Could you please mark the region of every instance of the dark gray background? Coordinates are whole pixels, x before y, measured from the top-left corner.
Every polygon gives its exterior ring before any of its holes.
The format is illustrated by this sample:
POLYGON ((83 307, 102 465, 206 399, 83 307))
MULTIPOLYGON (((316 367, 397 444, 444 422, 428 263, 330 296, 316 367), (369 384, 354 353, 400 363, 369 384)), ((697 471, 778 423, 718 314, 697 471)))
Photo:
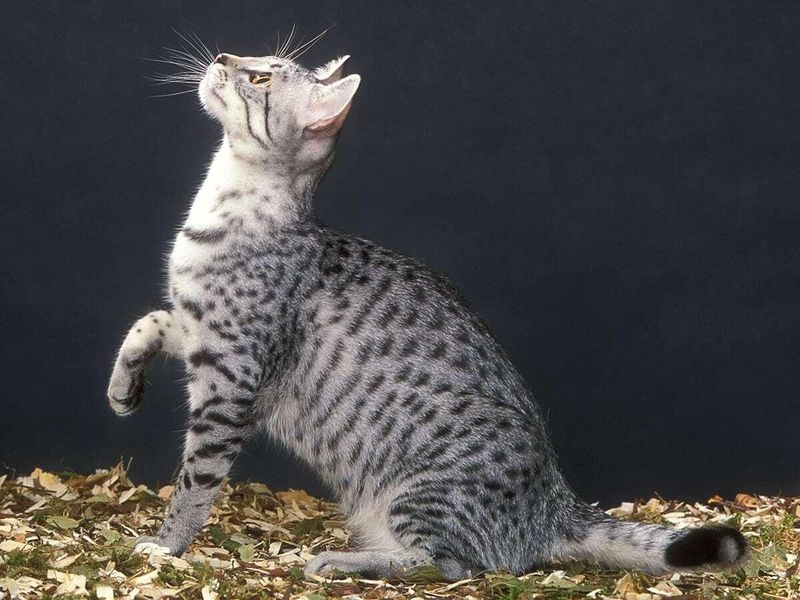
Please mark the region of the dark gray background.
MULTIPOLYGON (((4 3, 2 10, 2 170, 0 342, 0 458, 8 467, 88 470, 131 456, 134 479, 168 481, 179 454, 184 415, 180 368, 156 360, 142 412, 123 421, 112 416, 103 396, 113 355, 132 320, 162 303, 164 257, 220 134, 191 95, 156 100, 143 77, 158 68, 143 60, 180 41, 170 28, 191 30, 230 53, 259 54, 294 22, 307 37, 335 22, 337 26, 304 60, 310 66, 347 52, 363 81, 339 146, 338 161, 322 186, 317 207, 324 222, 419 257, 454 280, 504 343, 544 406, 567 476, 582 495, 608 503, 653 493, 697 499, 740 491, 800 493, 800 215, 798 163, 800 159, 800 3, 793 1, 403 2, 96 2, 4 3)), ((261 480, 277 488, 315 485, 302 467, 265 442, 252 443, 234 476, 261 480)))

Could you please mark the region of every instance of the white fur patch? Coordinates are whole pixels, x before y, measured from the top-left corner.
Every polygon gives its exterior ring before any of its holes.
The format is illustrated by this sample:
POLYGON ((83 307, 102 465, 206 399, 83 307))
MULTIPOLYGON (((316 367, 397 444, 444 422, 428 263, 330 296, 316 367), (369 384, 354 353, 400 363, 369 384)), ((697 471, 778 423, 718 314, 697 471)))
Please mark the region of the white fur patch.
POLYGON ((740 552, 739 547, 733 537, 724 537, 719 547, 718 556, 721 563, 736 563, 740 558, 740 552))

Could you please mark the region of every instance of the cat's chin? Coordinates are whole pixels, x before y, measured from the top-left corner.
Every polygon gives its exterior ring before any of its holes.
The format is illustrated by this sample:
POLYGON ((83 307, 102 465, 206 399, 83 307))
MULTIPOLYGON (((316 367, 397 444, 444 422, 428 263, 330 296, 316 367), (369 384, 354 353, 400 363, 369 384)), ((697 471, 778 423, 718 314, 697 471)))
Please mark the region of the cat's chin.
POLYGON ((226 104, 222 95, 225 84, 213 81, 208 81, 208 74, 202 81, 199 87, 198 92, 201 104, 206 112, 215 119, 220 120, 226 104))
POLYGON ((207 68, 206 72, 205 79, 219 83, 225 83, 227 80, 227 73, 224 66, 218 63, 213 63, 207 68))
POLYGON ((223 66, 218 64, 213 64, 208 67, 203 78, 200 83, 199 90, 201 98, 205 99, 204 96, 212 92, 219 94, 221 90, 225 87, 228 78, 223 66))

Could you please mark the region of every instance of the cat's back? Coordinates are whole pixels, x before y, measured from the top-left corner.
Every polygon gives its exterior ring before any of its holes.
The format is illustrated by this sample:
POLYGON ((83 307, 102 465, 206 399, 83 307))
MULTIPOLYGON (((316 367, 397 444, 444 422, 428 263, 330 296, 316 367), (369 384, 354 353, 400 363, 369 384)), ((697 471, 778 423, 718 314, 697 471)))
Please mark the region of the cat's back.
POLYGON ((521 377, 487 326, 469 306, 465 299, 446 278, 428 268, 419 261, 366 240, 349 236, 330 230, 321 230, 318 237, 321 250, 319 270, 321 292, 312 319, 315 331, 350 346, 350 358, 364 369, 380 368, 399 382, 408 381, 430 393, 441 393, 466 389, 492 395, 530 395, 521 377))

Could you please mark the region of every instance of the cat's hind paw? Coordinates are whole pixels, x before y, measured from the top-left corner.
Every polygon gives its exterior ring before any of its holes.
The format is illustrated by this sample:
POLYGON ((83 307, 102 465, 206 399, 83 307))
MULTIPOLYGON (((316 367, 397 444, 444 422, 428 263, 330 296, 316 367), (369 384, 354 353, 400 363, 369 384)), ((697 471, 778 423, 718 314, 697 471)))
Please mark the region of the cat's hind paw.
POLYGON ((337 570, 337 565, 330 555, 337 554, 340 553, 328 552, 322 552, 307 563, 304 569, 304 573, 306 577, 320 576, 319 577, 331 574, 337 570))
POLYGON ((335 551, 324 551, 309 561, 303 571, 307 578, 322 577, 338 572, 345 574, 353 573, 365 576, 385 578, 393 578, 402 577, 406 570, 413 562, 410 556, 401 556, 394 552, 387 553, 366 551, 341 552, 335 551))

